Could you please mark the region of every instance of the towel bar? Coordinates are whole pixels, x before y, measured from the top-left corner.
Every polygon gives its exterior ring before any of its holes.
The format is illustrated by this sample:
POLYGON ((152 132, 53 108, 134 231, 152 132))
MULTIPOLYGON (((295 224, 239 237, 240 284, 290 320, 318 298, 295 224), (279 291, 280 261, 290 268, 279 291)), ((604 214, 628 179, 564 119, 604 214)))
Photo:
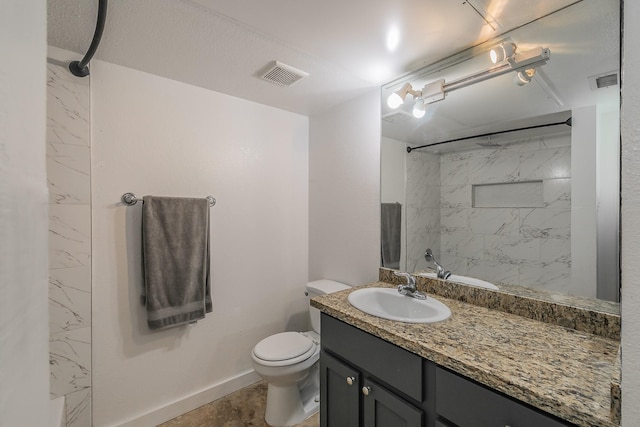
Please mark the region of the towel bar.
MULTIPOLYGON (((135 194, 131 193, 126 193, 122 195, 121 199, 122 203, 128 206, 132 206, 134 205, 139 201, 143 202, 143 199, 137 197, 135 194)), ((211 196, 209 196, 205 197, 209 200, 209 204, 211 207, 215 206, 216 202, 215 198, 211 196)))

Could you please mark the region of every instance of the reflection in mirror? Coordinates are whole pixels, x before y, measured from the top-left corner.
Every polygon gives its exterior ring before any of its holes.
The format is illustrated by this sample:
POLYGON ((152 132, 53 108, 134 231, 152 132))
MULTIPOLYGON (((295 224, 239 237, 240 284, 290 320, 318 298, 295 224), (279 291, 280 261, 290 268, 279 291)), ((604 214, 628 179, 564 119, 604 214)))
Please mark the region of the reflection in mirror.
POLYGON ((428 247, 441 265, 455 275, 479 279, 505 287, 519 286, 612 301, 619 301, 618 238, 619 196, 619 1, 583 0, 404 77, 383 86, 381 186, 382 220, 382 266, 415 272, 435 271, 435 265, 424 258, 428 247), (409 82, 413 88, 423 88, 444 78, 444 84, 492 67, 489 51, 500 44, 513 43, 519 49, 549 48, 550 60, 526 76, 532 81, 521 86, 514 83, 514 71, 446 93, 445 99, 424 103, 424 117, 416 118, 410 113, 415 104, 411 92, 396 111, 387 106, 386 98, 409 82), (502 131, 530 127, 525 131, 502 131))

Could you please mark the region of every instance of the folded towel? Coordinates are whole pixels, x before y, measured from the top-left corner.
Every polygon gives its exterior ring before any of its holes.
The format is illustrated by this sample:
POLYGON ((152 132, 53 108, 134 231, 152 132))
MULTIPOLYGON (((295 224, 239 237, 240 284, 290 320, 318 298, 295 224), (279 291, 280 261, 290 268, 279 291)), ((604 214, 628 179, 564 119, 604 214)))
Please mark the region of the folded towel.
POLYGON ((381 203, 381 263, 382 267, 397 269, 399 268, 401 253, 401 204, 397 203, 381 203))
POLYGON ((198 320, 204 318, 205 313, 213 311, 210 293, 209 226, 209 203, 207 199, 200 199, 144 196, 143 201, 142 227, 145 294, 148 322, 150 329, 158 329, 198 320))

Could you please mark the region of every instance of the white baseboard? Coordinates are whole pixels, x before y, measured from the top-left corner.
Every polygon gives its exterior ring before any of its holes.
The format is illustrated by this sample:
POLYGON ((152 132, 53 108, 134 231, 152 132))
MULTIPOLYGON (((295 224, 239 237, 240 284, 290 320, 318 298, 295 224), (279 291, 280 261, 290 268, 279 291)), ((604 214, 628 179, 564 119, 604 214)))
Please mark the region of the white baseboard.
POLYGON ((160 424, 215 400, 219 399, 233 392, 257 382, 261 379, 257 373, 252 369, 233 377, 220 382, 206 389, 164 406, 153 410, 143 415, 118 425, 121 427, 154 427, 160 424))

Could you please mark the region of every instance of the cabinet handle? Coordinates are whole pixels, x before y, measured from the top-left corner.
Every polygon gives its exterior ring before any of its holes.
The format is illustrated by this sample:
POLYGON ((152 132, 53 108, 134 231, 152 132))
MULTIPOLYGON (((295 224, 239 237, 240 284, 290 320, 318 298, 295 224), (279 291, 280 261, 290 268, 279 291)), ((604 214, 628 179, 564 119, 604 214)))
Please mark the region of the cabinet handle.
POLYGON ((355 377, 351 376, 350 376, 346 378, 346 381, 349 386, 353 385, 355 381, 355 377))
POLYGON ((366 396, 368 396, 371 391, 371 388, 367 386, 363 386, 365 387, 362 387, 362 393, 366 396))

